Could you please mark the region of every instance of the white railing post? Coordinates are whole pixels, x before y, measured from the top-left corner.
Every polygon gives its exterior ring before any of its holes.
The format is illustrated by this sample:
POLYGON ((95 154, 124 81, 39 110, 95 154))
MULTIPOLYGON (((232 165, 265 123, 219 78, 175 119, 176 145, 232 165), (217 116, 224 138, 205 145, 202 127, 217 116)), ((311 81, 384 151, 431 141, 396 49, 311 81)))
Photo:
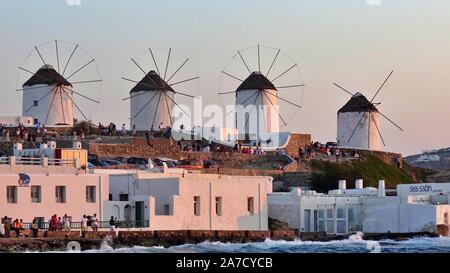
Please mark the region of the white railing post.
POLYGON ((14 156, 10 156, 9 159, 9 163, 11 167, 14 167, 16 164, 16 157, 14 156))
POLYGON ((48 167, 49 163, 48 158, 47 157, 43 157, 42 160, 42 166, 44 167, 48 167))
POLYGON ((81 167, 81 163, 80 158, 75 158, 74 160, 74 164, 76 169, 80 169, 81 167))

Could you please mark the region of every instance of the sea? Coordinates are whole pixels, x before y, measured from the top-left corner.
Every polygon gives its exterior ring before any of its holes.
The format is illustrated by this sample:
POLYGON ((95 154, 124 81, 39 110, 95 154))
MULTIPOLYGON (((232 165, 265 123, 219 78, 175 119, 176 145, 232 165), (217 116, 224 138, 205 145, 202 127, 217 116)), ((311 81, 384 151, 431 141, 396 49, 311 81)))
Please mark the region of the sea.
POLYGON ((324 242, 317 242, 296 240, 294 241, 273 240, 267 239, 263 242, 238 244, 234 243, 206 242, 195 244, 189 244, 165 248, 161 246, 151 247, 143 247, 139 246, 114 249, 105 240, 100 249, 85 251, 87 253, 450 253, 450 237, 438 237, 434 238, 424 237, 413 238, 406 240, 399 241, 389 240, 376 241, 364 240, 362 234, 355 234, 344 240, 324 242))

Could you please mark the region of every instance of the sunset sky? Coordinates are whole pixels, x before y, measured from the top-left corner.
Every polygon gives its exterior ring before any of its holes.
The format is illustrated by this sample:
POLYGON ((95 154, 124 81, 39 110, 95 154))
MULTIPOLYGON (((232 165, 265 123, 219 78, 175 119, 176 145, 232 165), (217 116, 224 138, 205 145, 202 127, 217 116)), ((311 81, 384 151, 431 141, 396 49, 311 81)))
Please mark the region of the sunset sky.
POLYGON ((56 39, 78 43, 95 58, 103 80, 101 103, 90 116, 96 122, 128 122, 130 103, 122 101, 131 86, 119 79, 130 71, 130 57, 138 55, 150 47, 161 48, 172 48, 189 59, 193 70, 200 78, 192 93, 203 98, 204 104, 221 104, 218 93, 222 76, 220 72, 237 50, 260 44, 281 49, 298 63, 306 86, 301 109, 285 129, 310 134, 318 141, 336 141, 336 113, 350 97, 331 85, 334 81, 354 92, 360 91, 371 98, 391 70, 394 74, 380 95, 381 104, 379 109, 406 130, 402 133, 383 119, 381 128, 389 151, 401 152, 408 156, 423 150, 450 146, 450 0, 383 0, 374 5, 378 1, 356 0, 272 0, 199 0, 187 1, 163 0, 159 1, 143 0, 81 0, 81 5, 69 5, 67 0, 0 0, 0 116, 21 115, 21 93, 14 91, 18 85, 18 68, 35 45, 56 39))

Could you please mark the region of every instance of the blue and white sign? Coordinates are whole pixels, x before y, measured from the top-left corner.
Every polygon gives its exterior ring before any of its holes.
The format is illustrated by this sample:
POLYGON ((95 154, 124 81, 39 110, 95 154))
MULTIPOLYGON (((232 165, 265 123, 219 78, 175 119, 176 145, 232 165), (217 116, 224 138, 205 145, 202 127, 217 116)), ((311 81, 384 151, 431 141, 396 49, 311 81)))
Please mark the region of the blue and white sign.
POLYGON ((18 184, 19 182, 19 187, 29 187, 31 180, 30 176, 26 174, 21 173, 20 175, 19 173, 19 177, 18 184))

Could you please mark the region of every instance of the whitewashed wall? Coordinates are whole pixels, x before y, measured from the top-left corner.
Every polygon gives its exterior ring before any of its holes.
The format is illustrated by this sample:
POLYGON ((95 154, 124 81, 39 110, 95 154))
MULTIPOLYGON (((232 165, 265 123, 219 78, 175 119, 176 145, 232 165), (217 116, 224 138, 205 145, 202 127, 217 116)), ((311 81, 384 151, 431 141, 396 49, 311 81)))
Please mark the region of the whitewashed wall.
POLYGON ((65 214, 73 217, 73 221, 81 221, 83 214, 90 215, 96 214, 102 220, 104 201, 108 200, 109 186, 109 177, 105 175, 97 175, 93 174, 85 175, 59 174, 51 174, 48 176, 44 174, 30 174, 31 182, 30 186, 41 186, 41 203, 32 203, 31 196, 31 188, 17 188, 17 203, 13 204, 7 203, 7 186, 18 186, 18 180, 19 178, 17 174, 0 174, 0 209, 1 217, 8 216, 14 218, 22 219, 26 222, 30 222, 36 217, 44 217, 47 221, 54 213, 61 217, 65 214), (66 203, 57 203, 55 195, 55 186, 66 186, 66 203), (96 203, 88 203, 86 200, 86 186, 96 186, 96 203))
MULTIPOLYGON (((143 91, 141 92, 134 92, 130 95, 133 96, 130 101, 131 105, 130 106, 131 128, 135 123, 136 127, 136 130, 141 131, 150 130, 152 125, 153 119, 154 121, 153 126, 154 130, 158 130, 160 123, 162 122, 164 127, 171 125, 169 113, 171 113, 174 106, 173 102, 169 99, 164 96, 163 92, 157 91, 143 91), (136 117, 136 114, 148 103, 148 104, 136 117), (156 93, 156 96, 151 100, 151 99, 156 93)), ((174 100, 174 93, 170 92, 166 92, 167 96, 168 96, 174 100)))
POLYGON ((382 142, 379 134, 377 130, 377 125, 381 132, 380 115, 376 112, 372 112, 373 118, 369 119, 369 112, 346 112, 344 113, 338 113, 337 122, 337 137, 338 145, 341 147, 355 148, 373 150, 382 150, 382 142), (352 138, 350 138, 356 126, 360 120, 362 115, 365 115, 355 132, 352 138))
MULTIPOLYGON (((267 177, 240 177, 198 174, 185 174, 184 177, 178 174, 161 174, 141 173, 133 176, 133 180, 130 180, 130 176, 122 175, 111 177, 111 185, 114 201, 120 190, 124 193, 129 193, 129 200, 133 202, 140 201, 144 202, 145 210, 145 219, 150 221, 150 229, 157 230, 268 230, 267 203, 267 194, 272 191, 272 179, 267 177), (216 215, 215 206, 215 197, 222 197, 222 216, 216 215), (251 215, 247 212, 247 197, 253 197, 255 214, 251 215), (194 215, 194 196, 200 196, 200 216, 194 215), (170 215, 164 215, 164 205, 169 205, 170 215)), ((121 204, 117 205, 117 200, 110 203, 122 208, 121 204)), ((113 206, 108 205, 110 212, 113 206)), ((123 211, 118 214, 123 215, 123 211)))
POLYGON ((250 132, 250 134, 262 133, 260 134, 269 133, 275 133, 280 131, 279 118, 277 111, 281 111, 279 109, 275 110, 272 104, 279 108, 278 98, 273 95, 277 95, 277 90, 266 90, 266 97, 263 92, 261 95, 254 95, 261 91, 257 90, 242 90, 236 93, 236 106, 240 105, 244 108, 238 108, 237 113, 237 128, 240 133, 250 132), (249 121, 246 125, 246 113, 244 109, 249 106, 254 106, 257 108, 251 112, 249 121), (255 111, 259 109, 262 110, 255 111))
MULTIPOLYGON (((35 85, 29 88, 25 87, 23 91, 23 99, 22 112, 23 116, 31 116, 39 120, 40 123, 47 126, 52 126, 58 124, 66 124, 73 125, 73 105, 71 99, 73 95, 70 91, 62 92, 60 90, 54 91, 47 95, 43 100, 38 103, 38 106, 31 108, 27 113, 26 111, 33 105, 35 100, 38 101, 48 93, 55 86, 41 85, 35 85), (45 122, 48 113, 47 123, 45 122), (35 88, 40 86, 42 88, 35 88)), ((67 85, 65 89, 71 89, 67 85)))

